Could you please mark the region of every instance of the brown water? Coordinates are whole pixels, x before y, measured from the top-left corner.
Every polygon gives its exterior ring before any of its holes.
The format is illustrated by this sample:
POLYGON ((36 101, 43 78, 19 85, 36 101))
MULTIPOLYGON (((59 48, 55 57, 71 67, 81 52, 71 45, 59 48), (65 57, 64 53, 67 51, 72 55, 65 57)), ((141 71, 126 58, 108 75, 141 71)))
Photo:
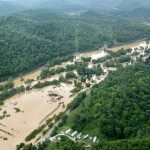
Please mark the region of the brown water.
MULTIPOLYGON (((40 75, 41 71, 42 68, 40 68, 36 70, 28 73, 24 75, 23 74, 23 79, 25 80, 29 79, 33 79, 36 80, 39 75, 40 75)), ((130 44, 124 44, 124 45, 111 48, 108 50, 116 51, 122 48, 126 48, 124 49, 131 48, 137 46, 141 43, 143 42, 141 41, 137 41, 139 42, 135 42, 130 44)), ((94 54, 99 54, 100 52, 100 50, 96 50, 91 52, 86 52, 82 54, 79 54, 79 56, 90 57, 94 54)), ((24 85, 24 81, 23 80, 22 82, 20 77, 18 77, 14 79, 15 88, 16 87, 23 85, 24 85)), ((51 68, 65 67, 63 66, 66 66, 68 64, 69 64, 73 63, 69 61, 67 62, 62 63, 62 65, 57 65, 51 68)), ((6 82, 1 83, 3 84, 6 82)))
MULTIPOLYGON (((3 136, 8 138, 9 139, 5 141, 0 138, 0 150, 13 150, 15 149, 15 145, 18 144, 24 140, 26 136, 39 126, 39 123, 49 114, 58 107, 60 101, 52 100, 52 98, 48 96, 49 91, 51 91, 60 95, 64 97, 63 98, 62 100, 65 104, 66 105, 71 102, 73 98, 69 97, 71 93, 69 91, 73 89, 73 85, 69 85, 63 84, 59 87, 53 88, 55 87, 51 86, 47 87, 41 90, 42 91, 35 90, 17 95, 11 98, 6 101, 4 106, 1 106, 2 110, 0 112, 0 116, 2 115, 3 111, 7 110, 7 114, 10 114, 11 116, 2 120, 0 120, 0 129, 11 133, 14 136, 11 136, 5 133, 0 131, 0 136, 3 136), (15 112, 14 108, 18 108, 24 112, 15 113, 15 112)), ((31 79, 35 79, 35 81, 40 74, 42 68, 40 68, 23 76, 24 80, 31 79)), ((135 42, 137 43, 127 44, 122 46, 116 47, 109 49, 115 51, 120 49, 121 48, 130 48, 136 46, 137 46, 142 42, 135 42)), ((85 53, 79 56, 89 57, 93 55, 94 54, 99 54, 100 52, 98 49, 97 51, 89 52, 85 53)), ((19 86, 24 84, 25 83, 20 80, 20 76, 19 78, 14 79, 15 87, 19 86)), ((70 62, 66 62, 61 65, 59 65, 52 68, 62 67, 67 66, 65 65, 72 63, 70 62)), ((51 80, 56 79, 61 75, 57 75, 45 80, 51 80)), ((61 107, 55 112, 57 114, 65 109, 61 107)), ((36 81, 32 84, 34 84, 38 81, 36 81)), ((52 116, 54 115, 53 113, 52 116)))
POLYGON ((127 44, 125 44, 123 45, 110 48, 109 49, 109 50, 116 51, 117 51, 123 48, 126 49, 138 46, 140 44, 145 41, 138 41, 133 43, 127 44))
MULTIPOLYGON (((8 138, 9 139, 5 141, 1 139, 0 140, 0 150, 15 150, 15 146, 24 140, 26 136, 39 126, 39 123, 49 114, 55 110, 58 106, 60 102, 61 101, 59 101, 48 96, 49 91, 56 93, 57 93, 62 96, 61 102, 64 102, 66 106, 73 98, 69 97, 71 93, 70 94, 70 90, 74 89, 72 85, 63 84, 59 87, 55 87, 55 88, 52 86, 45 88, 40 91, 36 90, 17 95, 9 99, 5 102, 5 105, 1 107, 3 109, 0 111, 0 115, 2 115, 3 111, 7 111, 7 114, 10 114, 11 116, 2 120, 0 120, 0 129, 2 129, 5 131, 9 132, 14 135, 12 136, 11 136, 1 132, 3 136, 8 138), (16 113, 15 109, 13 108, 18 108, 23 112, 20 112, 16 113)), ((61 106, 55 113, 50 116, 52 116, 59 113, 59 112, 64 111, 64 108, 61 106)))

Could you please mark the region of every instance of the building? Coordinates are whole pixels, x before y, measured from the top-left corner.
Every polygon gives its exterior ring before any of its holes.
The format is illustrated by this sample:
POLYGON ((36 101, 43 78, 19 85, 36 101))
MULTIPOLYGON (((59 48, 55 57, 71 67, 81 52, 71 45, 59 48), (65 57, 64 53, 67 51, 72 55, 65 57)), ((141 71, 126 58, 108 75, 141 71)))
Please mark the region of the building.
POLYGON ((97 139, 97 137, 94 137, 93 140, 94 143, 96 143, 97 139))
POLYGON ((72 133, 71 136, 73 137, 79 132, 76 131, 72 133))
POLYGON ((87 135, 83 137, 83 140, 85 140, 90 136, 88 135, 87 135))
POLYGON ((65 135, 69 134, 71 131, 71 129, 70 129, 66 131, 65 130, 65 135))

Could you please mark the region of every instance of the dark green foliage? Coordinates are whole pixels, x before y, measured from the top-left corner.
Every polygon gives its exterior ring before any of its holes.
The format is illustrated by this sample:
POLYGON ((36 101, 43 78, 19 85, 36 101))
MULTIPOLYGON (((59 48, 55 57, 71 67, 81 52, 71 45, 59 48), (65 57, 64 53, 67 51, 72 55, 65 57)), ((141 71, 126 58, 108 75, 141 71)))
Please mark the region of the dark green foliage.
POLYGON ((87 82, 86 87, 91 87, 91 85, 92 84, 88 83, 87 82))
POLYGON ((52 80, 54 81, 48 81, 42 82, 44 83, 39 82, 33 86, 33 88, 37 88, 37 89, 41 88, 52 85, 59 85, 61 83, 57 80, 52 80))
POLYGON ((16 146, 17 150, 23 149, 22 148, 26 145, 24 143, 20 143, 20 144, 16 146))
POLYGON ((37 134, 39 134, 45 127, 45 125, 40 126, 38 129, 36 129, 25 138, 26 143, 27 142, 35 138, 37 134))
POLYGON ((142 139, 122 140, 111 142, 104 142, 102 141, 98 144, 93 145, 92 150, 100 150, 98 149, 103 150, 149 150, 150 146, 150 138, 142 138, 142 139))
POLYGON ((130 53, 132 50, 131 48, 127 49, 125 51, 130 53))
MULTIPOLYGON (((73 128, 78 131, 88 131, 94 135, 96 135, 100 137, 104 137, 108 139, 121 139, 137 137, 146 137, 150 135, 149 116, 150 104, 149 106, 150 94, 150 67, 142 63, 137 63, 132 66, 125 68, 120 68, 118 71, 110 73, 107 79, 92 88, 91 93, 84 100, 80 101, 81 103, 76 112, 73 116, 71 114, 72 120, 71 124, 73 128), (93 132, 96 130, 98 132, 93 132)), ((77 107, 75 101, 70 105, 70 108, 74 109, 74 105, 76 109, 77 107)), ((78 103, 78 98, 77 101, 78 103)))
POLYGON ((123 56, 119 57, 117 61, 120 63, 129 62, 131 61, 131 57, 129 56, 123 56))
POLYGON ((22 143, 19 145, 17 145, 17 150, 38 150, 37 147, 32 144, 30 144, 23 146, 22 143))
POLYGON ((27 85, 25 89, 28 91, 32 89, 30 85, 27 85))
POLYGON ((72 71, 76 69, 76 65, 72 64, 70 65, 66 65, 66 71, 72 71))
POLYGON ((84 150, 83 145, 80 143, 76 143, 71 140, 70 139, 66 137, 62 137, 60 141, 54 143, 47 141, 41 145, 40 144, 38 150, 84 150))
POLYGON ((115 67, 116 65, 114 61, 108 61, 104 63, 104 66, 107 67, 115 67))
POLYGON ((10 79, 9 79, 6 84, 2 85, 0 83, 0 91, 2 91, 10 89, 14 87, 14 84, 12 80, 10 79))
POLYGON ((148 53, 149 54, 150 53, 150 49, 148 49, 144 51, 146 52, 144 53, 148 53))
POLYGON ((103 71, 100 65, 96 66, 95 66, 92 68, 88 68, 87 63, 77 63, 76 66, 77 64, 77 69, 76 69, 78 74, 81 76, 84 76, 85 78, 85 76, 89 78, 93 76, 91 75, 97 75, 98 76, 104 73, 103 72, 103 71))
POLYGON ((63 72, 65 72, 65 68, 63 67, 57 67, 59 68, 49 70, 48 68, 44 68, 41 73, 40 75, 42 80, 43 79, 44 79, 53 75, 59 74, 63 72))
MULTIPOLYGON (((86 92, 81 93, 68 105, 68 109, 71 111, 69 115, 60 114, 57 121, 61 118, 61 122, 59 123, 59 127, 64 126, 69 123, 74 130, 90 133, 94 136, 98 136, 101 141, 93 145, 88 149, 95 150, 110 150, 149 150, 150 145, 150 141, 149 137, 150 133, 149 118, 149 112, 150 104, 149 106, 150 94, 150 74, 149 59, 146 64, 140 63, 136 63, 132 66, 125 68, 121 68, 118 70, 109 74, 108 78, 99 84, 92 87, 91 93, 87 96, 86 92)), ((61 140, 53 143, 46 141, 36 149, 38 150, 65 150, 82 149, 86 149, 83 143, 78 144, 78 142, 74 145, 72 141, 67 138, 61 138, 61 140)), ((34 150, 35 148, 31 145, 27 145, 25 150, 34 150)), ((58 134, 58 126, 53 131, 53 135, 58 134)))
POLYGON ((94 67, 93 72, 95 72, 95 75, 99 76, 103 74, 103 70, 100 65, 96 65, 98 66, 94 67))
POLYGON ((140 54, 139 52, 134 52, 133 51, 132 56, 136 56, 140 54))
POLYGON ((127 51, 126 51, 123 49, 120 50, 115 52, 111 51, 108 50, 107 52, 113 57, 119 57, 126 54, 127 51))
POLYGON ((58 67, 58 68, 50 71, 51 76, 52 75, 59 74, 65 71, 65 68, 63 67, 58 67))
MULTIPOLYGON (((99 143, 91 145, 91 147, 89 148, 87 149, 91 150, 149 150, 150 144, 150 138, 144 138, 140 139, 131 139, 127 140, 109 141, 100 141, 99 143)), ((17 150, 21 150, 19 149, 23 147, 23 150, 86 150, 87 148, 84 147, 84 143, 75 142, 77 143, 75 143, 68 138, 66 137, 62 137, 60 141, 58 141, 55 143, 49 142, 51 141, 46 141, 42 144, 40 144, 38 148, 35 148, 32 144, 24 146, 25 145, 21 143, 21 144, 17 146, 17 150)))
POLYGON ((74 54, 76 52, 81 52, 89 50, 97 49, 105 44, 109 47, 113 45, 114 38, 118 42, 128 42, 143 38, 148 38, 150 30, 148 26, 139 23, 134 21, 118 17, 111 17, 100 14, 96 12, 89 12, 83 13, 79 16, 68 16, 63 14, 55 13, 51 11, 42 10, 32 11, 21 13, 23 14, 15 14, 11 16, 3 17, 0 20, 0 61, 0 80, 4 80, 11 76, 19 75, 25 72, 30 71, 49 62, 50 66, 56 64, 60 64, 62 61, 62 57, 66 56, 67 57, 74 54))
POLYGON ((76 74, 73 72, 67 72, 65 76, 67 80, 68 79, 72 79, 73 77, 73 79, 77 78, 76 74))
POLYGON ((72 90, 70 91, 74 94, 80 92, 83 88, 82 84, 83 83, 79 82, 74 81, 74 86, 76 87, 72 90))
POLYGON ((79 106, 82 101, 83 101, 86 96, 86 92, 84 92, 80 93, 68 106, 68 108, 71 112, 72 111, 79 106))
POLYGON ((2 101, 3 101, 9 98, 10 97, 14 96, 15 94, 20 93, 25 91, 25 87, 24 86, 20 86, 20 87, 10 89, 5 91, 0 94, 0 101, 3 105, 2 101))
POLYGON ((60 114, 54 116, 54 119, 56 123, 61 117, 62 117, 64 113, 62 112, 58 113, 60 114))
POLYGON ((81 57, 81 60, 85 62, 90 62, 91 61, 91 57, 81 57))

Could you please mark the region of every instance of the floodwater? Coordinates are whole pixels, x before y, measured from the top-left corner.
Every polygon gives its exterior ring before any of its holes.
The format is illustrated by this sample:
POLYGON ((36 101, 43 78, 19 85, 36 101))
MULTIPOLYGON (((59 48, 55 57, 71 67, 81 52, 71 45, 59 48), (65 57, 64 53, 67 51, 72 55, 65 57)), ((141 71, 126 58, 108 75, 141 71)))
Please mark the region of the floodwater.
MULTIPOLYGON (((31 79, 37 80, 37 77, 40 75, 41 71, 42 68, 40 68, 36 70, 28 73, 22 76, 22 77, 24 80, 31 79)), ((111 48, 108 50, 116 51, 121 49, 122 48, 126 48, 124 49, 135 47, 142 43, 143 42, 145 41, 137 41, 139 42, 135 42, 130 44, 124 44, 124 45, 111 48)), ((93 57, 91 56, 96 57, 100 54, 100 50, 94 50, 96 51, 81 53, 83 54, 79 54, 80 57, 84 56, 85 57, 93 57)), ((24 81, 21 81, 21 77, 18 77, 14 79, 15 88, 16 87, 23 85, 24 85, 24 81)), ((72 64, 72 62, 68 61, 69 62, 65 62, 60 65, 57 65, 51 68, 65 67, 63 66, 66 66, 68 64, 72 64)), ((1 83, 3 84, 6 82, 1 83)))
MULTIPOLYGON (((26 85, 25 84, 24 82, 25 81, 28 79, 34 79, 36 84, 37 82, 37 77, 41 75, 40 74, 42 69, 42 67, 41 67, 37 69, 36 70, 23 75, 22 77, 24 80, 23 82, 22 80, 21 82, 21 77, 18 77, 13 80, 15 87, 18 87, 22 85, 26 85)), ((72 62, 68 61, 69 62, 65 62, 60 65, 57 65, 53 67, 50 68, 52 69, 56 69, 57 68, 66 66, 68 64, 72 64, 72 62)), ((51 77, 54 78, 54 79, 58 77, 58 75, 55 75, 51 77)), ((5 84, 6 82, 7 81, 3 82, 0 84, 5 84)))
MULTIPOLYGON (((20 143, 24 141, 25 137, 35 129, 39 127, 40 123, 46 116, 52 112, 58 107, 60 102, 64 102, 65 106, 69 103, 70 103, 73 98, 69 96, 71 95, 70 90, 74 89, 73 88, 73 85, 63 84, 62 85, 58 87, 50 86, 45 88, 41 90, 35 90, 21 94, 19 94, 9 99, 5 102, 5 105, 1 107, 3 109, 0 111, 0 115, 2 115, 5 110, 9 115, 10 113, 10 117, 5 117, 4 119, 0 120, 0 129, 10 133, 12 135, 9 135, 3 132, 1 132, 0 136, 7 137, 8 140, 6 140, 0 139, 0 150, 15 150, 15 146, 20 143), (57 100, 57 98, 53 98, 48 96, 49 92, 57 93, 58 94, 64 97, 60 100, 57 100), (21 112, 16 113, 16 112, 15 108, 19 108, 21 112)), ((59 113, 60 112, 64 111, 64 108, 61 106, 58 110, 51 115, 52 116, 59 113)))
MULTIPOLYGON (((0 150, 15 150, 15 146, 20 143, 24 141, 25 137, 35 129, 39 127, 40 122, 49 114, 55 110, 58 106, 60 102, 54 98, 48 96, 48 93, 51 91, 58 94, 64 97, 60 100, 66 105, 72 101, 74 97, 70 97, 71 93, 69 92, 73 89, 73 85, 63 84, 62 83, 60 87, 57 87, 51 86, 41 89, 43 90, 34 90, 20 94, 16 95, 17 96, 12 97, 5 101, 5 105, 0 107, 3 110, 0 110, 0 116, 2 116, 3 112, 6 111, 8 116, 10 113, 10 117, 6 117, 0 121, 0 150), (16 113, 15 107, 16 108, 20 108, 21 112, 16 113), (7 137, 7 140, 3 140, 1 137, 7 137), (9 134, 5 132, 9 132, 11 134, 9 134)), ((23 76, 23 80, 32 79, 36 80, 39 75, 40 75, 42 67, 38 69, 23 76)), ((138 42, 130 44, 129 44, 109 49, 114 51, 118 50, 122 48, 131 48, 139 45, 142 42, 138 42)), ((100 50, 96 50, 98 51, 89 52, 82 54, 78 55, 80 56, 89 57, 93 56, 100 55, 100 50)), ((20 76, 19 78, 14 79, 15 87, 19 86, 24 85, 24 82, 20 80, 20 76)), ((66 62, 61 65, 58 65, 52 68, 62 67, 67 66, 65 65, 70 64, 73 62, 66 62)), ((65 108, 61 107, 57 110, 51 116, 60 112, 65 110, 63 109, 65 108)), ((56 79, 61 75, 57 75, 45 80, 51 80, 56 79)), ((37 83, 39 81, 34 81, 33 84, 37 83)))

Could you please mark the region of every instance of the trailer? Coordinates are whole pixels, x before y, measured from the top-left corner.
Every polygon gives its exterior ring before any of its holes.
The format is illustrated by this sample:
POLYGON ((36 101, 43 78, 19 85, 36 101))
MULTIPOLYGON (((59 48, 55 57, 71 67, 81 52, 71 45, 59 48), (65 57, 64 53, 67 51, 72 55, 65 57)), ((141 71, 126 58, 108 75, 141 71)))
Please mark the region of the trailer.
POLYGON ((71 136, 73 137, 79 132, 76 131, 72 133, 71 136))
POLYGON ((82 133, 79 133, 76 138, 77 139, 81 139, 81 137, 82 133))
POLYGON ((83 140, 85 140, 90 136, 88 135, 87 135, 83 137, 83 140))
POLYGON ((69 134, 71 131, 71 129, 70 129, 66 131, 65 130, 65 135, 69 134))
POLYGON ((93 140, 94 143, 96 143, 97 139, 97 137, 94 137, 93 140))

